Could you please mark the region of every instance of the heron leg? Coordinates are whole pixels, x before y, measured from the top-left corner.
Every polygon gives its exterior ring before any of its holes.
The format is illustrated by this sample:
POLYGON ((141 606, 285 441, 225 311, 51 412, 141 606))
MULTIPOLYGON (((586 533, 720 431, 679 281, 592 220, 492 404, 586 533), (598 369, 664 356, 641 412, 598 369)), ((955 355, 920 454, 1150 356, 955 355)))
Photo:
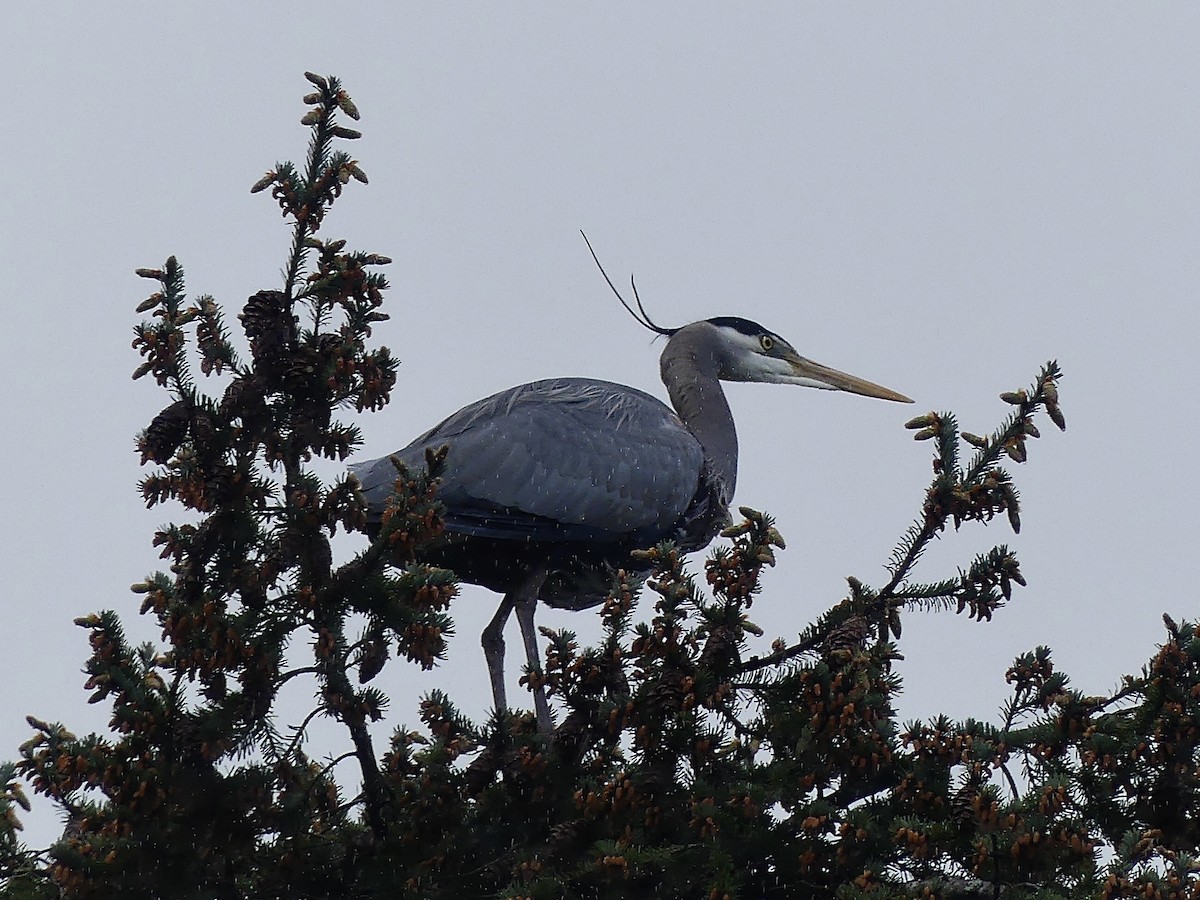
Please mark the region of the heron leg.
POLYGON ((506 593, 497 611, 482 633, 481 642, 488 668, 495 710, 498 714, 507 709, 506 692, 504 680, 504 666, 505 644, 503 636, 503 630, 517 600, 517 591, 506 593))
MULTIPOLYGON (((539 594, 547 575, 543 568, 532 573, 515 593, 515 609, 526 653, 527 664, 531 672, 541 673, 542 667, 534 620, 539 594)), ((550 734, 553 725, 548 702, 541 684, 537 683, 533 688, 534 707, 539 729, 544 734, 550 734)))

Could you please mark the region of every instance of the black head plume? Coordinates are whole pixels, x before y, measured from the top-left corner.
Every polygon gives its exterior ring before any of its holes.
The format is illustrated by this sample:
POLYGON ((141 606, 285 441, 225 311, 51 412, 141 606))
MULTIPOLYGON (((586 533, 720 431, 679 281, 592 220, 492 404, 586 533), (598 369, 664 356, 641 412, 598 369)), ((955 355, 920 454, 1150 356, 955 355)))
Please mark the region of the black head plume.
POLYGON ((676 333, 679 329, 670 329, 659 326, 651 320, 644 308, 639 296, 633 276, 631 275, 631 285, 637 309, 630 306, 618 291, 601 264, 585 233, 581 230, 582 235, 595 262, 613 293, 622 305, 639 324, 658 335, 670 336, 676 333))

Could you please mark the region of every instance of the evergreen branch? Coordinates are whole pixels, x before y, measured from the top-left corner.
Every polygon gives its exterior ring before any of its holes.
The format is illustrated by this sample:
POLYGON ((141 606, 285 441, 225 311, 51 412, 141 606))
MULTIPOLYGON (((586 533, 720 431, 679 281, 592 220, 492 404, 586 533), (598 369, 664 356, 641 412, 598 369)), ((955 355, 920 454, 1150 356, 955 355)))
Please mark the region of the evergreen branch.
POLYGON ((359 132, 337 125, 335 116, 338 111, 357 117, 337 78, 332 77, 309 76, 318 90, 304 98, 312 107, 301 121, 312 128, 304 175, 299 181, 288 179, 277 170, 268 174, 270 181, 256 183, 255 188, 260 190, 272 181, 277 183, 276 195, 294 222, 292 247, 287 266, 284 284, 285 293, 290 298, 296 298, 312 235, 320 228, 326 209, 340 193, 341 187, 351 178, 365 182, 365 177, 355 162, 343 154, 331 156, 331 148, 334 138, 354 139, 360 136, 359 132))
POLYGON ((317 657, 321 675, 326 710, 336 716, 346 727, 350 735, 363 780, 364 806, 367 820, 376 839, 382 841, 388 836, 388 824, 384 814, 388 792, 381 775, 370 735, 366 727, 366 715, 346 675, 344 654, 336 648, 345 641, 341 636, 342 624, 339 618, 334 618, 320 625, 317 632, 317 657))

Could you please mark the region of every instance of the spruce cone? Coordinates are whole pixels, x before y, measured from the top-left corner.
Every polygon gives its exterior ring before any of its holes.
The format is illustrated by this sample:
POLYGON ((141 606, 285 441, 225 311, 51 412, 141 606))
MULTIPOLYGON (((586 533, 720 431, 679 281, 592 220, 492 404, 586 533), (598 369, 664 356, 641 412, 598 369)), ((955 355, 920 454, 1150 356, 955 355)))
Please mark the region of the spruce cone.
POLYGON ((167 462, 187 436, 189 421, 189 407, 185 401, 180 400, 170 405, 157 415, 140 438, 139 443, 143 463, 149 460, 162 464, 167 462))
POLYGON ((736 665, 739 661, 738 645, 732 628, 726 625, 716 627, 712 630, 698 660, 698 667, 721 674, 725 673, 731 665, 736 665))
POLYGON ((861 648, 872 631, 871 627, 865 618, 861 616, 853 616, 837 627, 826 639, 823 649, 826 656, 845 655, 861 648))
POLYGON ((249 298, 239 317, 250 344, 252 354, 259 371, 269 376, 278 376, 294 335, 295 325, 285 295, 278 291, 260 291, 249 298))

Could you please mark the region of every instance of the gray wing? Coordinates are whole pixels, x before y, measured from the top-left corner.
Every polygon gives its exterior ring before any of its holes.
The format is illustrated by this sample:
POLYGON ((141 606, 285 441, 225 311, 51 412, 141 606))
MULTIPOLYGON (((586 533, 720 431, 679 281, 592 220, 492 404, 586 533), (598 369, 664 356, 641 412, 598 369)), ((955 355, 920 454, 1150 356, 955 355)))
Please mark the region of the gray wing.
MULTIPOLYGON (((697 493, 703 464, 703 449, 670 408, 652 396, 629 387, 592 379, 562 378, 521 385, 465 407, 394 455, 410 467, 425 466, 425 449, 450 445, 440 496, 447 508, 447 526, 451 531, 473 535, 538 540, 619 540, 631 537, 653 541, 669 535, 697 493)), ((397 476, 387 457, 353 466, 373 513, 382 511, 397 476)))

